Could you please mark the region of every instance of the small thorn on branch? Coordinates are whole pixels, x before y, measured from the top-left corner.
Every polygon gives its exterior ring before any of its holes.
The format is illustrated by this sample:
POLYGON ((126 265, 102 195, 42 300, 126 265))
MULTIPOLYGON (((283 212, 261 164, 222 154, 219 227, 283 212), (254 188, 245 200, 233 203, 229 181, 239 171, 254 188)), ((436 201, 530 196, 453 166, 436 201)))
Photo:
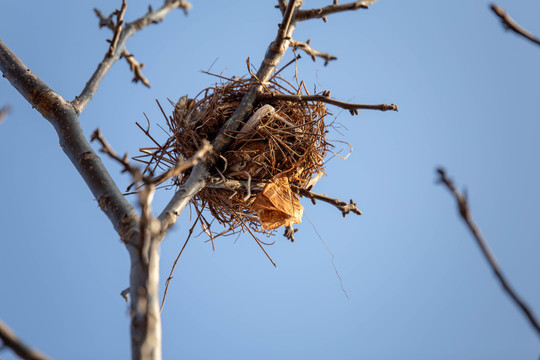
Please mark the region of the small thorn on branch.
POLYGON ((130 289, 129 287, 125 289, 120 293, 120 294, 125 301, 128 302, 129 302, 129 297, 130 289))
POLYGON ((308 39, 305 43, 293 40, 290 40, 290 43, 293 48, 302 50, 311 56, 312 60, 315 61, 317 57, 324 59, 325 63, 324 62, 325 67, 329 62, 333 60, 337 60, 337 57, 331 55, 327 53, 321 52, 310 47, 310 42, 312 41, 308 39))

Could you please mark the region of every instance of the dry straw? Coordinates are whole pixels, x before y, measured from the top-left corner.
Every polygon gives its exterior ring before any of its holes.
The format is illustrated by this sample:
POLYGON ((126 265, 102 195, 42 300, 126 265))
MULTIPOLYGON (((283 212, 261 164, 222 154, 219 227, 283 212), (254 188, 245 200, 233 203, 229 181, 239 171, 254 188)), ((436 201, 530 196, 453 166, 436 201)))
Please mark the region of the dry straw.
MULTIPOLYGON (((323 171, 325 156, 330 146, 326 138, 325 117, 328 113, 325 104, 319 101, 295 102, 273 99, 269 95, 257 103, 247 121, 239 131, 227 133, 233 140, 228 149, 216 158, 215 165, 210 170, 211 182, 191 200, 204 231, 213 239, 217 236, 236 232, 240 230, 270 234, 274 228, 300 222, 302 209, 297 196, 291 189, 308 189, 323 171), (218 234, 211 229, 212 221, 205 219, 203 210, 207 210, 226 229, 218 234)), ((202 91, 193 99, 182 97, 175 106, 172 116, 165 116, 168 128, 169 137, 162 145, 155 141, 148 131, 144 130, 156 146, 141 149, 142 155, 135 158, 146 164, 146 171, 156 173, 158 169, 165 170, 173 166, 179 158, 186 159, 192 156, 201 145, 204 139, 212 141, 228 118, 232 115, 247 91, 253 84, 253 80, 244 78, 221 78, 222 82, 202 91)), ((263 94, 309 95, 302 82, 296 87, 275 75, 270 82, 264 86, 263 94)), ((182 186, 190 174, 189 170, 172 180, 175 187, 182 186)))

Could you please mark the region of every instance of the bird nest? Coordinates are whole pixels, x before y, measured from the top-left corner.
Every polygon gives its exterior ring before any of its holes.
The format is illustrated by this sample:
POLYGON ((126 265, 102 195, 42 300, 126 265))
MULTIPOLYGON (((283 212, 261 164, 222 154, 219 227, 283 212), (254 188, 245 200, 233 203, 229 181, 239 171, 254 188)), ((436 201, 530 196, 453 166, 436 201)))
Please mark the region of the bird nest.
MULTIPOLYGON (((222 154, 213 154, 217 157, 209 171, 211 178, 207 186, 195 195, 191 201, 204 229, 211 237, 240 230, 268 233, 281 226, 288 226, 301 221, 303 209, 298 200, 299 189, 309 189, 323 173, 324 159, 330 145, 326 138, 327 131, 324 118, 328 113, 325 104, 321 102, 296 102, 274 99, 270 96, 266 96, 258 101, 242 127, 238 131, 226 133, 232 141, 229 147, 222 154), (206 209, 226 230, 218 234, 210 230, 211 223, 205 219, 202 211, 206 209)), ((172 116, 166 116, 169 138, 161 145, 141 149, 143 154, 136 159, 146 164, 146 171, 155 173, 158 169, 165 170, 175 165, 178 159, 187 159, 194 155, 205 140, 212 141, 225 123, 236 110, 247 91, 254 84, 252 79, 236 78, 226 80, 202 91, 193 99, 182 97, 175 106, 172 116)), ((307 95, 307 90, 303 83, 296 87, 281 78, 274 77, 263 89, 263 94, 280 94, 307 95)), ((172 179, 172 186, 181 187, 188 179, 191 169, 172 179)), ((146 132, 155 143, 159 144, 146 132)))

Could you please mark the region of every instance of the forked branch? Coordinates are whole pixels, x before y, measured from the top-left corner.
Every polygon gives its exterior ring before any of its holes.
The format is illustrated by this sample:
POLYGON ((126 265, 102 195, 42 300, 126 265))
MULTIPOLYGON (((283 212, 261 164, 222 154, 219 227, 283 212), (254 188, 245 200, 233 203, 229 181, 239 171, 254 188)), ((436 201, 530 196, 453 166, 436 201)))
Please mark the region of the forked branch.
POLYGON ((508 30, 514 31, 516 33, 538 45, 540 45, 540 39, 535 36, 531 33, 522 27, 513 19, 508 14, 504 9, 495 4, 491 4, 490 7, 491 9, 500 19, 504 28, 508 30))
MULTIPOLYGON (((124 25, 123 18, 123 14, 125 11, 125 0, 121 9, 116 13, 117 19, 116 24, 113 20, 113 16, 106 17, 98 10, 95 11, 100 19, 100 27, 106 26, 114 30, 114 36, 108 51, 80 94, 71 102, 78 113, 82 112, 96 92, 99 85, 114 63, 122 56, 126 57, 132 70, 138 70, 140 74, 141 64, 137 67, 134 62, 129 60, 129 52, 125 53, 127 40, 138 31, 153 23, 157 23, 163 20, 164 16, 176 8, 181 8, 185 11, 189 10, 192 6, 187 1, 179 0, 165 0, 164 5, 155 11, 150 7, 148 13, 133 22, 124 25)), ((136 79, 143 81, 144 77, 137 75, 137 71, 134 71, 136 79)))
POLYGON ((310 42, 312 41, 308 39, 305 43, 293 40, 291 40, 291 46, 295 49, 300 49, 307 53, 307 54, 311 56, 312 60, 315 61, 317 57, 324 59, 325 63, 324 62, 325 67, 329 62, 333 60, 337 60, 337 57, 330 55, 330 54, 319 51, 310 47, 310 42))
POLYGON ((458 191, 452 181, 447 177, 444 169, 440 168, 436 170, 439 177, 438 181, 446 186, 455 198, 457 202, 459 213, 469 229, 472 233, 483 254, 498 280, 505 291, 527 318, 532 327, 536 330, 536 334, 540 336, 540 325, 538 321, 535 317, 532 311, 518 295, 503 274, 501 269, 498 264, 494 255, 489 246, 483 237, 478 227, 474 221, 470 212, 466 195, 458 191))

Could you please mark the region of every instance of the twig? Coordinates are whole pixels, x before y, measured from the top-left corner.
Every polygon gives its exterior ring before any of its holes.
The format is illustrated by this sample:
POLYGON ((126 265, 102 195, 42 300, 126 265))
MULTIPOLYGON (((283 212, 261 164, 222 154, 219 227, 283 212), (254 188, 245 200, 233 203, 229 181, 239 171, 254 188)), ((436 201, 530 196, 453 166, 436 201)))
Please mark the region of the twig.
POLYGON ((327 196, 327 195, 315 193, 309 190, 290 185, 291 188, 297 195, 311 199, 312 203, 316 205, 316 200, 320 200, 324 202, 328 203, 334 206, 339 209, 342 213, 343 217, 352 212, 358 215, 362 215, 362 213, 357 207, 357 205, 351 198, 349 203, 336 199, 327 196))
MULTIPOLYGON (((182 8, 185 12, 192 7, 187 1, 177 0, 165 0, 164 5, 155 11, 150 8, 147 14, 132 22, 125 25, 119 33, 116 40, 114 36, 111 45, 114 45, 113 52, 108 51, 80 94, 71 102, 77 113, 80 114, 91 100, 96 92, 99 85, 112 66, 124 53, 127 40, 138 31, 151 24, 161 22, 165 15, 177 8, 182 8)), ((100 20, 100 27, 106 26, 110 28, 113 26, 112 16, 106 17, 99 10, 95 10, 96 14, 100 20)), ((138 78, 136 72, 134 77, 138 78)))
POLYGON ((152 178, 143 176, 138 168, 131 165, 129 161, 129 157, 127 153, 122 157, 116 154, 110 145, 106 140, 98 127, 91 135, 91 141, 98 141, 102 146, 100 151, 106 154, 113 159, 122 165, 124 168, 122 172, 128 172, 133 178, 134 182, 138 182, 143 181, 148 184, 152 183, 152 178))
POLYGON ((35 350, 24 344, 8 326, 1 321, 0 322, 0 338, 5 346, 8 347, 16 353, 20 358, 27 360, 50 360, 50 358, 36 350, 35 350))
POLYGON ((336 1, 331 5, 321 8, 305 10, 301 10, 297 12, 296 20, 301 21, 317 18, 321 18, 326 21, 326 16, 334 13, 353 10, 364 9, 368 9, 369 5, 373 4, 376 0, 363 0, 340 5, 338 5, 336 1))
POLYGON ((359 114, 358 110, 363 109, 385 111, 391 110, 392 111, 398 111, 397 106, 393 104, 387 105, 389 104, 368 105, 364 104, 354 104, 336 100, 329 97, 329 91, 322 94, 312 95, 291 95, 287 94, 265 93, 257 95, 259 99, 270 100, 282 100, 294 102, 305 102, 316 101, 323 102, 346 109, 353 115, 357 115, 359 114))
POLYGON ((120 292, 120 294, 125 301, 128 302, 129 302, 129 299, 130 287, 127 288, 120 292))
POLYGON ((305 43, 303 42, 292 40, 290 42, 292 47, 296 49, 300 49, 307 53, 307 54, 311 56, 312 60, 316 61, 317 56, 325 60, 324 66, 328 65, 329 61, 336 60, 338 58, 327 53, 321 52, 310 47, 310 43, 311 41, 309 38, 305 43))
POLYGON ((133 72, 134 76, 132 80, 132 82, 136 83, 140 80, 146 87, 150 88, 151 86, 149 80, 142 74, 142 70, 144 66, 144 64, 143 63, 139 63, 134 57, 128 50, 124 50, 121 56, 126 59, 130 67, 130 70, 133 72))
POLYGON ((439 177, 438 181, 446 186, 456 199, 458 206, 459 213, 473 235, 483 254, 500 283, 506 292, 525 315, 536 332, 540 337, 540 325, 533 313, 513 289, 503 274, 501 269, 497 263, 495 256, 484 239, 478 227, 473 220, 470 212, 466 195, 458 191, 451 180, 447 178, 445 170, 439 167, 437 170, 439 177))
POLYGON ((122 5, 119 11, 115 11, 116 19, 116 23, 114 24, 113 37, 107 55, 108 57, 112 57, 116 49, 120 35, 123 29, 122 25, 124 23, 123 19, 125 12, 127 8, 127 4, 126 0, 122 0, 122 5))
POLYGON ((500 19, 504 28, 507 30, 511 30, 538 45, 540 45, 540 40, 531 33, 522 27, 509 16, 507 12, 496 4, 491 4, 490 7, 491 9, 500 19))

